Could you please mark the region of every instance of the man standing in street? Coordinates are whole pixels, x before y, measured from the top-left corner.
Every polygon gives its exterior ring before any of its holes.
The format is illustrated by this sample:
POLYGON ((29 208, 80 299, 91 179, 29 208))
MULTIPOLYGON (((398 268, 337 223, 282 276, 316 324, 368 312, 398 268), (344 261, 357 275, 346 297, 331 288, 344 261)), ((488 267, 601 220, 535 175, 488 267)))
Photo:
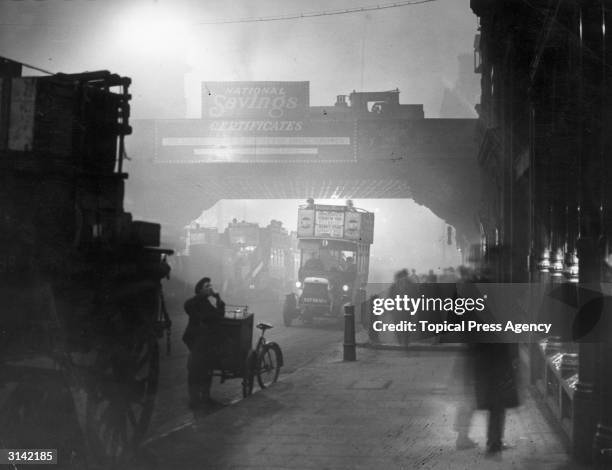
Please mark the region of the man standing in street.
POLYGON ((210 396, 212 381, 213 356, 212 345, 214 334, 214 326, 216 322, 224 317, 225 305, 218 294, 212 289, 210 278, 204 277, 195 285, 195 295, 185 302, 184 308, 189 318, 188 324, 182 338, 188 347, 190 352, 187 365, 188 373, 188 388, 191 408, 196 408, 200 406, 213 403, 210 396))

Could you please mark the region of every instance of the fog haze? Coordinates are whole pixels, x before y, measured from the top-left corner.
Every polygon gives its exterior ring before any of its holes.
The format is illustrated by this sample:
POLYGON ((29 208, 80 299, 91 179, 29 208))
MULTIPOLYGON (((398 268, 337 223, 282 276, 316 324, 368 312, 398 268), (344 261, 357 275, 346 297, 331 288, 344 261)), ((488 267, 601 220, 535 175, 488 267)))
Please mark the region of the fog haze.
MULTIPOLYGON (((416 5, 357 13, 278 21, 258 21, 219 25, 224 20, 263 18, 373 6, 372 0, 301 1, 293 0, 238 1, 152 0, 67 1, 7 1, 0 3, 0 54, 54 72, 75 72, 104 69, 132 77, 132 118, 200 118, 201 82, 237 80, 310 81, 310 105, 333 105, 336 95, 359 91, 378 91, 400 88, 400 103, 423 103, 426 117, 475 117, 474 106, 478 99, 479 77, 472 70, 473 41, 478 26, 469 6, 469 0, 442 0, 416 5)), ((442 243, 445 223, 425 208, 407 200, 356 201, 363 208, 377 211, 376 240, 372 250, 374 279, 377 265, 384 266, 384 278, 395 268, 412 267, 421 270, 457 262, 456 252, 450 258, 442 243)), ((290 229, 295 229, 297 200, 222 201, 224 223, 234 217, 266 225, 271 218, 279 219, 290 229)))
POLYGON ((107 69, 134 78, 133 118, 198 117, 200 81, 209 80, 310 80, 311 105, 333 104, 336 94, 346 94, 353 90, 384 90, 400 88, 403 103, 424 103, 426 117, 438 117, 445 87, 452 87, 458 77, 457 56, 471 53, 477 20, 469 8, 469 0, 441 0, 424 4, 359 13, 293 20, 227 24, 203 24, 231 19, 268 17, 313 12, 322 12, 370 6, 376 3, 366 0, 309 1, 285 0, 247 1, 143 0, 65 1, 4 1, 0 6, 0 54, 55 72, 79 72, 85 70, 107 69))

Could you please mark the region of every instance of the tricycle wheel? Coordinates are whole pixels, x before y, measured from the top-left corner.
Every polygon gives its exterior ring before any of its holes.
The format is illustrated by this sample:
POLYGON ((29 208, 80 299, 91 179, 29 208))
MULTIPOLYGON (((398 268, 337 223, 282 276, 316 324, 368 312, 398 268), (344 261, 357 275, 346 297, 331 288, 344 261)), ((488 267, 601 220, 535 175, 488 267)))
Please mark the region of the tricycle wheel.
POLYGON ((266 388, 277 381, 279 375, 281 363, 282 361, 280 348, 275 344, 266 344, 261 351, 257 359, 257 377, 259 385, 262 389, 266 388))
POLYGON ((243 378, 242 382, 243 396, 245 398, 252 394, 253 389, 254 385, 254 379, 256 363, 256 357, 255 353, 252 349, 248 355, 245 363, 244 370, 243 378))

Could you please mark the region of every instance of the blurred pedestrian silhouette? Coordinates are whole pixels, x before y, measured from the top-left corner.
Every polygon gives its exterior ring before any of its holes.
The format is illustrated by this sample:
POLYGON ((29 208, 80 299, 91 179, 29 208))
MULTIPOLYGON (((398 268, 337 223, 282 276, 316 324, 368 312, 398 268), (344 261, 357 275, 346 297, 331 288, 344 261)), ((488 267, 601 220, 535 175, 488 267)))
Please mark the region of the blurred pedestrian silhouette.
MULTIPOLYGON (((486 453, 490 456, 498 456, 504 447, 503 438, 505 423, 506 409, 517 407, 519 403, 517 374, 518 366, 518 344, 497 343, 489 337, 487 342, 479 342, 479 336, 466 337, 467 349, 454 371, 463 375, 463 386, 466 393, 471 387, 473 391, 473 406, 466 400, 458 405, 455 423, 457 438, 456 445, 457 449, 464 449, 476 446, 474 442, 468 437, 472 415, 475 409, 488 411, 486 453)), ((468 275, 464 269, 460 272, 468 280, 463 282, 467 294, 476 283, 495 282, 498 276, 499 257, 502 249, 497 248, 489 253, 478 276, 468 275)), ((491 317, 485 308, 480 319, 491 317)), ((472 295, 478 295, 475 291, 472 295)))
POLYGON ((516 373, 518 354, 517 344, 499 343, 477 343, 472 345, 473 351, 475 395, 477 409, 489 411, 487 430, 487 454, 495 454, 501 452, 503 444, 503 437, 505 422, 506 409, 517 407, 519 403, 516 373))
MULTIPOLYGON (((475 351, 470 347, 468 335, 464 334, 454 335, 457 341, 466 342, 466 350, 459 354, 454 363, 452 381, 458 387, 455 391, 460 397, 456 410, 454 429, 457 434, 456 445, 456 450, 463 450, 477 447, 477 443, 469 437, 472 418, 475 410, 474 395, 474 357, 475 351)), ((466 266, 461 266, 459 269, 460 279, 457 285, 458 291, 462 291, 465 284, 476 283, 475 273, 466 266)), ((456 320, 456 318, 449 318, 449 320, 456 320)))
MULTIPOLYGON (((410 278, 409 273, 407 269, 403 269, 394 274, 394 282, 390 287, 388 293, 388 298, 395 298, 396 296, 411 295, 410 287, 414 284, 410 278)), ((399 345, 407 345, 409 341, 408 332, 398 331, 396 333, 396 340, 399 345)), ((394 310, 392 316, 393 322, 398 323, 403 320, 405 320, 405 312, 398 310, 394 310)))

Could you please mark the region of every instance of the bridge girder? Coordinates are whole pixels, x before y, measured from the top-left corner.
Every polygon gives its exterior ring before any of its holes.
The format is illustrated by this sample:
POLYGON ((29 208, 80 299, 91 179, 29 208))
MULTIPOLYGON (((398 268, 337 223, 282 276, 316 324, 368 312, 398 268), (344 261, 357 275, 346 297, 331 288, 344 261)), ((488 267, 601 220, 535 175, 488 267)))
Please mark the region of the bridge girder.
POLYGON ((132 159, 126 167, 131 176, 127 192, 136 216, 159 221, 166 225, 183 226, 222 199, 327 199, 331 198, 350 199, 411 198, 456 228, 460 237, 467 241, 477 238, 475 218, 478 209, 480 189, 475 132, 476 120, 419 120, 412 127, 418 127, 419 142, 410 148, 405 147, 400 139, 397 147, 388 146, 376 153, 361 153, 359 160, 344 162, 299 163, 220 163, 184 164, 156 163, 153 158, 145 159, 141 156, 155 149, 140 146, 138 157, 132 159))

